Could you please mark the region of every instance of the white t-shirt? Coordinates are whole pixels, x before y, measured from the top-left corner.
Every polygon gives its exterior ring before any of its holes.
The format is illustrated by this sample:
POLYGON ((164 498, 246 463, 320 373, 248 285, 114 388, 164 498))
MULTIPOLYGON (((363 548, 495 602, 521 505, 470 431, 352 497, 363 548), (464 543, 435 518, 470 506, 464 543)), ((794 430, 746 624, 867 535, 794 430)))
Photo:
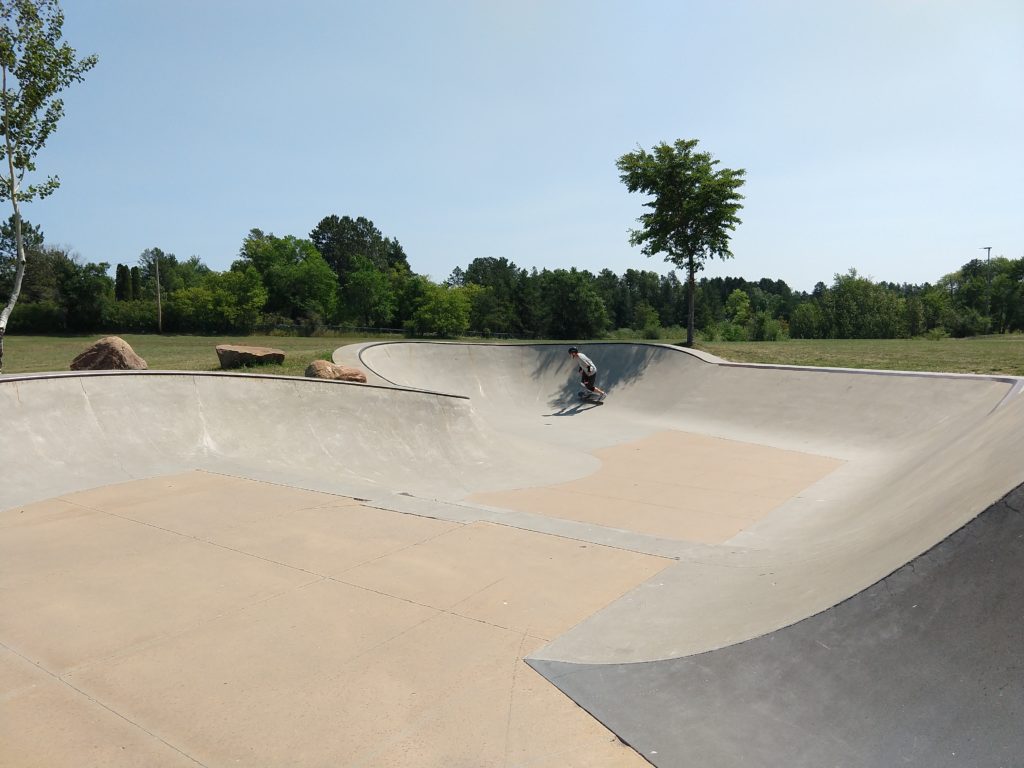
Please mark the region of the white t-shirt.
POLYGON ((596 373, 597 367, 589 357, 582 353, 577 353, 577 358, 580 365, 585 373, 592 375, 596 373))

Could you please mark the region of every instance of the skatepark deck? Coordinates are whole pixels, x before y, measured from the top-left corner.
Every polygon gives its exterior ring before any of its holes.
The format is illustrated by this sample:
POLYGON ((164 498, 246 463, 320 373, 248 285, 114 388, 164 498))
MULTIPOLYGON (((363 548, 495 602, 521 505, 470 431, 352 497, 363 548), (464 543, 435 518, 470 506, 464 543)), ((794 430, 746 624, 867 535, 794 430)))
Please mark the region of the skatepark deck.
POLYGON ((0 448, 0 665, 4 711, 0 765, 82 765, 82 754, 102 755, 105 764, 274 765, 661 765, 1009 765, 1023 750, 1024 682, 1016 653, 1024 634, 1024 591, 1021 578, 1024 387, 1018 378, 739 365, 658 344, 588 344, 608 398, 600 407, 578 400, 578 377, 564 346, 395 342, 342 347, 334 360, 366 369, 369 385, 245 375, 163 372, 38 375, 0 378, 5 440, 0 448))

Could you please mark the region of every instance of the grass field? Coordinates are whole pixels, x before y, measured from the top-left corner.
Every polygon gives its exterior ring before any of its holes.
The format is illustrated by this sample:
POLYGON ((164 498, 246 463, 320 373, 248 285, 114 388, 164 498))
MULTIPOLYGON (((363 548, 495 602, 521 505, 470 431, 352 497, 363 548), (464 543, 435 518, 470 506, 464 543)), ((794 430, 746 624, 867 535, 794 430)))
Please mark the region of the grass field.
MULTIPOLYGON (((307 366, 315 359, 330 359, 334 349, 345 344, 365 340, 365 338, 260 336, 245 337, 172 335, 124 334, 122 338, 145 360, 151 370, 180 370, 209 371, 220 370, 215 346, 225 344, 273 347, 284 351, 286 356, 284 364, 259 366, 260 372, 282 375, 302 376, 307 366)), ((70 362, 103 334, 86 336, 6 336, 4 343, 4 374, 10 374, 69 370, 70 362)))
POLYGON ((699 348, 730 361, 814 366, 892 370, 1015 375, 1024 377, 1024 334, 957 339, 815 340, 792 340, 781 342, 731 342, 700 344, 699 348))
MULTIPOLYGON (((739 362, 894 370, 1024 375, 1024 334, 963 339, 831 340, 793 340, 781 342, 729 342, 700 344, 699 348, 724 359, 739 362)), ((276 336, 222 337, 126 334, 122 336, 153 370, 220 370, 214 347, 219 344, 238 344, 275 347, 286 351, 286 361, 281 365, 262 366, 259 371, 273 374, 302 376, 309 363, 317 359, 330 359, 333 350, 342 345, 366 341, 367 337, 296 337, 276 336)), ((88 336, 7 336, 5 340, 4 373, 10 374, 68 370, 69 362, 101 335, 88 336)))

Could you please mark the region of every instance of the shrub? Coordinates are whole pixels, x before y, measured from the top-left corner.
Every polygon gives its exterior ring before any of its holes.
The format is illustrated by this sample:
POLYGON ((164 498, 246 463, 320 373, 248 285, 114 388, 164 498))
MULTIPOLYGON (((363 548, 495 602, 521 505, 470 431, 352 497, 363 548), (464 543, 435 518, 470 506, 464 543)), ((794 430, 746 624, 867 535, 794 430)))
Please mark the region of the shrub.
POLYGON ((722 340, 727 342, 742 341, 747 341, 747 332, 745 327, 739 325, 729 321, 725 321, 719 325, 722 340))
POLYGON ((775 319, 767 311, 759 311, 752 316, 747 325, 747 336, 750 341, 778 341, 784 338, 785 332, 782 321, 775 319))
MULTIPOLYGON (((696 335, 698 340, 705 343, 714 343, 720 339, 719 331, 716 325, 712 323, 704 328, 698 330, 696 335)), ((679 327, 676 337, 685 337, 685 330, 679 327)))
POLYGON ((279 331, 284 332, 283 335, 294 335, 295 331, 295 325, 291 318, 283 315, 270 313, 261 314, 255 326, 255 330, 260 333, 272 335, 279 331))
POLYGON ((640 339, 640 334, 632 328, 624 327, 610 331, 603 335, 605 338, 616 341, 628 341, 640 339))
POLYGON ((55 301, 41 301, 39 302, 23 302, 15 305, 9 320, 9 330, 20 333, 51 333, 65 330, 65 314, 63 310, 55 301))
MULTIPOLYGON (((157 328, 157 309, 155 301, 145 300, 112 301, 103 308, 102 327, 105 331, 121 333, 130 332, 155 332, 157 328)), ((166 318, 169 309, 166 305, 164 309, 166 318)))
POLYGON ((822 339, 827 335, 827 322, 820 307, 814 300, 799 304, 794 310, 790 319, 789 332, 790 338, 811 339, 822 339))

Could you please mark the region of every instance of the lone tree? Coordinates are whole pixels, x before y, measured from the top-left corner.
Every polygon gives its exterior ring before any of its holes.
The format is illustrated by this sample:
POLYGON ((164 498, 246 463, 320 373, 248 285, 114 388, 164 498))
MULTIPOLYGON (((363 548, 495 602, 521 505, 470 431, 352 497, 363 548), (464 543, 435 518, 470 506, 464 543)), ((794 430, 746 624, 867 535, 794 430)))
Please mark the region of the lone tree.
POLYGON ((698 141, 679 139, 672 145, 661 143, 648 152, 642 148, 618 158, 617 164, 621 179, 630 192, 642 192, 654 197, 643 205, 652 211, 637 218, 642 228, 630 231, 630 244, 643 246, 642 251, 647 257, 664 252, 665 260, 687 270, 688 308, 687 346, 692 346, 694 338, 695 274, 709 257, 732 258, 729 248, 729 233, 742 221, 737 217, 743 197, 738 191, 744 182, 745 169, 714 169, 718 162, 708 153, 695 151, 698 141))
POLYGON ((94 54, 78 60, 76 51, 61 41, 64 17, 57 0, 0 0, 0 108, 2 112, 0 154, 0 200, 8 199, 12 203, 17 257, 13 287, 7 303, 0 314, 0 373, 3 365, 3 340, 9 319, 20 294, 27 260, 19 204, 48 196, 60 185, 58 177, 52 176, 37 184, 23 185, 26 173, 36 171, 35 158, 63 115, 63 101, 56 96, 74 82, 79 82, 98 60, 94 54))

